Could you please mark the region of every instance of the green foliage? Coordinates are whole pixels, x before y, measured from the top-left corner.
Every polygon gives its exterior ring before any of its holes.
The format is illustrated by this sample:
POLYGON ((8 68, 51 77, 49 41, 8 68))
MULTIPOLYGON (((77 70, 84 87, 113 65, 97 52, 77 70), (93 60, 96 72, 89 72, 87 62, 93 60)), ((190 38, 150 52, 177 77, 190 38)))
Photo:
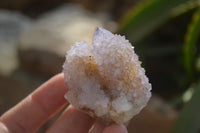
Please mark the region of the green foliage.
POLYGON ((200 100, 200 81, 196 86, 192 87, 194 88, 194 92, 192 97, 190 101, 188 102, 182 111, 177 122, 173 128, 172 133, 198 133, 198 132, 200 128, 200 110, 199 102, 200 100))
POLYGON ((133 8, 121 19, 119 32, 125 32, 127 35, 130 41, 134 41, 135 42, 139 41, 149 34, 157 28, 168 21, 169 20, 194 8, 199 5, 199 2, 195 0, 147 0, 145 1, 140 3, 133 8))
POLYGON ((188 29, 185 36, 185 39, 183 47, 183 58, 184 66, 189 76, 189 78, 191 78, 192 79, 194 74, 195 64, 195 55, 196 49, 195 45, 198 39, 200 32, 200 7, 194 14, 191 22, 188 27, 188 29))
MULTIPOLYGON (((141 2, 135 6, 121 19, 120 24, 119 32, 126 33, 126 35, 130 41, 137 42, 141 40, 145 37, 150 34, 154 31, 159 27, 167 22, 172 19, 174 19, 178 16, 183 14, 189 11, 192 11, 189 13, 193 13, 191 22, 189 24, 185 36, 181 41, 185 41, 184 42, 182 47, 183 51, 182 57, 184 66, 182 66, 185 70, 188 76, 183 76, 184 74, 180 75, 189 81, 184 81, 192 84, 199 79, 196 73, 198 67, 195 67, 195 64, 199 65, 200 59, 198 59, 199 63, 195 63, 197 59, 196 55, 200 55, 197 52, 198 50, 196 45, 200 35, 200 0, 146 0, 141 2)), ((200 82, 193 87, 185 91, 185 93, 179 95, 176 102, 181 103, 187 102, 189 99, 189 102, 184 106, 179 118, 172 131, 172 133, 197 133, 200 129, 200 108, 199 104, 200 98, 200 82)), ((188 86, 185 86, 184 90, 188 86)))

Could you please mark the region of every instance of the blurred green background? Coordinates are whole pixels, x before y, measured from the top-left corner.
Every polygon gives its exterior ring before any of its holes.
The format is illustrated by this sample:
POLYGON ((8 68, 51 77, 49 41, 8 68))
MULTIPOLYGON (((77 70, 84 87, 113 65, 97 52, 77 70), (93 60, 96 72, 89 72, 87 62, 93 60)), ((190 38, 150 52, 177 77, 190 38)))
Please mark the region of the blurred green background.
MULTIPOLYGON (((62 72, 62 65, 64 61, 65 52, 76 42, 86 40, 89 44, 92 39, 92 35, 96 26, 103 27, 115 33, 125 35, 128 40, 132 43, 139 57, 153 87, 153 96, 148 105, 142 112, 131 121, 128 128, 130 133, 171 133, 196 133, 200 132, 200 80, 199 76, 200 72, 200 39, 200 0, 100 0, 18 0, 1 0, 0 3, 0 115, 25 97, 42 83, 57 73, 62 72)), ((44 132, 48 127, 57 118, 55 117, 45 124, 38 132, 44 132)))

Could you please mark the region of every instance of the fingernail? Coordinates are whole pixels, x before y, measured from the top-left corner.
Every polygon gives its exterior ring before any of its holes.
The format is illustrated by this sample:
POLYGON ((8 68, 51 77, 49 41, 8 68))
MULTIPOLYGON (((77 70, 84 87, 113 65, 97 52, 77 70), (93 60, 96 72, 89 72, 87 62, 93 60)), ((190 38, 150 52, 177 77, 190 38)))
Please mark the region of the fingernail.
POLYGON ((127 129, 125 125, 121 124, 120 126, 122 127, 123 131, 121 132, 125 133, 128 133, 127 129))
POLYGON ((128 133, 128 132, 125 126, 124 125, 120 125, 115 124, 111 125, 107 127, 104 128, 103 133, 128 133))

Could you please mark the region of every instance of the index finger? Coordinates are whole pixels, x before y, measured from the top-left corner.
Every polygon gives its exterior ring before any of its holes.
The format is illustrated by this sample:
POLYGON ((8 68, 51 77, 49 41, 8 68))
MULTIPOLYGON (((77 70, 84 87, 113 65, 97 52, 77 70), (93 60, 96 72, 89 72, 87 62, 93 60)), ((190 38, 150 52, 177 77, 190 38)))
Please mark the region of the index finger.
POLYGON ((1 116, 0 121, 7 127, 10 132, 19 132, 21 133, 34 132, 43 124, 53 115, 59 111, 67 102, 64 98, 64 94, 68 91, 65 87, 65 83, 63 74, 58 74, 46 82, 37 89, 18 104, 14 107, 1 116))

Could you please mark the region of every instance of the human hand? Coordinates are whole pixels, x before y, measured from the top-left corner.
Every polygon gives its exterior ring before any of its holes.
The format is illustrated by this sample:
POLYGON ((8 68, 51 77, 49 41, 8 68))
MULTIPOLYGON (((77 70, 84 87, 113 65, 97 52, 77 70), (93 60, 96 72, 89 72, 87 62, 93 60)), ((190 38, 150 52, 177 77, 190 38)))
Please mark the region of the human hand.
MULTIPOLYGON (((65 88, 65 83, 63 74, 58 74, 46 82, 37 89, 14 107, 9 110, 0 117, 0 133, 30 133, 35 132, 50 118, 61 110, 67 103, 66 99, 64 99, 64 95, 67 91, 67 88, 65 88)), ((70 105, 59 117, 56 121, 47 131, 47 133, 105 133, 127 133, 126 127, 122 125, 117 125, 115 124, 110 126, 106 126, 99 122, 95 120, 86 114, 74 108, 70 105)))

